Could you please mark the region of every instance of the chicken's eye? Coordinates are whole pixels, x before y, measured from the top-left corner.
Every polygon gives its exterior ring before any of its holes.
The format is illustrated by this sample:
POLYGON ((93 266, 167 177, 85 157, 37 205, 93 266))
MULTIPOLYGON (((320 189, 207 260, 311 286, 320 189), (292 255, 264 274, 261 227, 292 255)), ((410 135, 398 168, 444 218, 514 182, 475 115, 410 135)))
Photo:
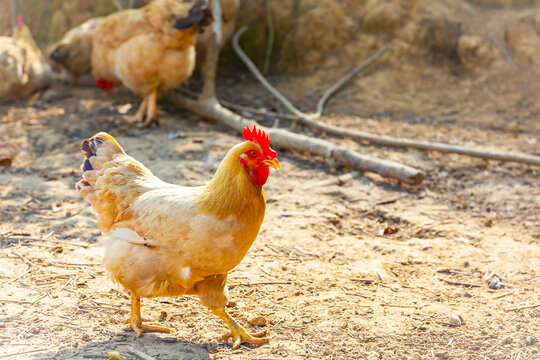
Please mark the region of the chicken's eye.
POLYGON ((250 154, 251 156, 256 157, 257 156, 257 152, 255 151, 251 151, 250 154))

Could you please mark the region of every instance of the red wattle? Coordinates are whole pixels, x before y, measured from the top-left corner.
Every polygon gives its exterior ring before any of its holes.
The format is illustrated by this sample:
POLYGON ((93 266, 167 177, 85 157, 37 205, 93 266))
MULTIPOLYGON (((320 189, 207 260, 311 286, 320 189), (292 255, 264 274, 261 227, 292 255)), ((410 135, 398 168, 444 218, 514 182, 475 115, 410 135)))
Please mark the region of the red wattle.
POLYGON ((101 79, 98 78, 96 81, 96 84, 99 89, 102 90, 106 91, 107 90, 111 90, 115 84, 112 82, 101 79))
POLYGON ((260 166, 252 170, 251 175, 253 183, 258 187, 262 187, 266 182, 268 178, 269 174, 269 168, 266 166, 260 166))

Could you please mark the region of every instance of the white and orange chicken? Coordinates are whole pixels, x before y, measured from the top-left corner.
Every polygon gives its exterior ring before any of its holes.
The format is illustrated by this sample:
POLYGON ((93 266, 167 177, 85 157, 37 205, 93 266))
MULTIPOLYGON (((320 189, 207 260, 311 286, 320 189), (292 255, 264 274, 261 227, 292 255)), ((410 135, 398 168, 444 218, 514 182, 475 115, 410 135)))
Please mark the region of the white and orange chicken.
POLYGON ((120 284, 131 293, 132 313, 128 323, 139 337, 143 331, 171 331, 166 328, 142 323, 140 311, 140 297, 197 295, 205 306, 226 322, 231 331, 223 339, 233 338, 233 347, 237 348, 242 343, 262 344, 269 341, 264 332, 251 335, 226 312, 227 296, 226 280, 228 272, 241 262, 257 235, 265 214, 266 199, 263 187, 269 175, 269 167, 279 168, 276 152, 271 149, 268 136, 260 129, 246 127, 243 131, 245 141, 233 147, 221 162, 213 178, 205 186, 193 187, 179 186, 163 182, 142 164, 126 154, 112 136, 102 132, 83 142, 82 151, 86 158, 82 166, 84 178, 77 185, 78 190, 91 204, 97 215, 98 226, 108 237, 103 263, 113 281, 120 284))
POLYGON ((159 94, 180 84, 192 74, 195 64, 195 45, 196 35, 204 29, 213 20, 213 16, 205 1, 201 0, 154 0, 142 8, 119 11, 108 16, 97 27, 93 37, 91 60, 92 68, 97 79, 98 87, 109 90, 114 82, 120 83, 144 99, 132 120, 142 122, 142 127, 150 125, 155 119, 157 112, 156 99, 159 94))

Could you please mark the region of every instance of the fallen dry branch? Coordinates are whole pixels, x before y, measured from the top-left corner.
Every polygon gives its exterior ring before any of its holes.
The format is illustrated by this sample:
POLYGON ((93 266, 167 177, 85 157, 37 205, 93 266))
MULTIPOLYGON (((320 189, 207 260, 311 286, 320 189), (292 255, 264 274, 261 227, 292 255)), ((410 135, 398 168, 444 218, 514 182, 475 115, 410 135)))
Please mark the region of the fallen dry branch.
POLYGON ((357 73, 373 63, 386 52, 386 47, 382 48, 366 62, 360 65, 331 88, 325 92, 318 105, 318 109, 316 114, 307 114, 300 111, 284 96, 268 82, 260 72, 255 65, 243 51, 239 45, 239 38, 248 28, 242 27, 235 34, 232 42, 234 50, 248 68, 253 74, 272 95, 290 112, 296 116, 298 121, 310 127, 324 132, 329 135, 349 138, 358 141, 366 141, 373 144, 402 148, 412 148, 424 150, 459 154, 487 159, 504 161, 519 162, 536 165, 540 165, 540 157, 529 155, 489 151, 464 147, 456 145, 452 145, 419 140, 397 138, 381 135, 376 135, 361 131, 346 129, 329 124, 319 120, 323 110, 324 102, 340 87, 357 73))
POLYGON ((397 179, 406 183, 417 185, 421 183, 425 176, 420 170, 388 160, 383 160, 367 156, 342 146, 323 140, 293 133, 284 129, 262 127, 254 121, 240 116, 223 107, 213 98, 195 101, 169 92, 164 97, 168 101, 203 117, 213 119, 239 132, 246 126, 251 126, 255 124, 265 131, 272 139, 272 144, 278 148, 310 153, 325 157, 329 162, 349 167, 356 170, 373 172, 385 177, 397 179))

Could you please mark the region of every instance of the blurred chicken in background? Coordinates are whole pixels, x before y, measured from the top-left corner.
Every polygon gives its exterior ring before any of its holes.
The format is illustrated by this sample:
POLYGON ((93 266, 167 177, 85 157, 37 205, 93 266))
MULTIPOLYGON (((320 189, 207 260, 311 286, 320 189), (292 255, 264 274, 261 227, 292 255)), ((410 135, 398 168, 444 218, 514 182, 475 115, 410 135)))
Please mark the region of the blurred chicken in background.
POLYGON ((119 11, 108 16, 97 28, 94 36, 91 62, 98 86, 103 89, 110 89, 114 82, 122 84, 144 99, 132 120, 140 123, 140 127, 146 127, 156 120, 157 110, 156 99, 159 94, 180 84, 190 76, 195 66, 195 38, 213 19, 212 13, 205 1, 199 0, 155 0, 142 8, 119 11))
MULTIPOLYGON (((215 96, 215 81, 220 50, 230 39, 234 33, 237 14, 239 10, 239 0, 219 0, 221 17, 220 34, 219 40, 216 40, 214 26, 208 27, 200 34, 196 38, 196 57, 202 73, 204 82, 201 99, 209 97, 215 96)), ((92 69, 91 64, 92 41, 96 27, 103 22, 104 17, 90 19, 81 25, 67 32, 61 40, 55 44, 49 54, 49 58, 57 65, 63 68, 76 79, 78 77, 90 73, 92 69)))
POLYGON ((49 53, 48 57, 53 64, 65 70, 70 75, 74 82, 77 82, 78 78, 82 76, 90 73, 92 69, 90 60, 91 56, 93 37, 97 26, 103 22, 104 17, 97 17, 88 20, 80 25, 69 30, 52 48, 49 53))
POLYGON ((24 98, 36 91, 49 85, 52 77, 52 73, 51 68, 44 58, 40 50, 37 46, 28 27, 23 22, 22 15, 17 15, 17 25, 14 29, 11 37, 0 36, 0 102, 2 102, 24 98))

